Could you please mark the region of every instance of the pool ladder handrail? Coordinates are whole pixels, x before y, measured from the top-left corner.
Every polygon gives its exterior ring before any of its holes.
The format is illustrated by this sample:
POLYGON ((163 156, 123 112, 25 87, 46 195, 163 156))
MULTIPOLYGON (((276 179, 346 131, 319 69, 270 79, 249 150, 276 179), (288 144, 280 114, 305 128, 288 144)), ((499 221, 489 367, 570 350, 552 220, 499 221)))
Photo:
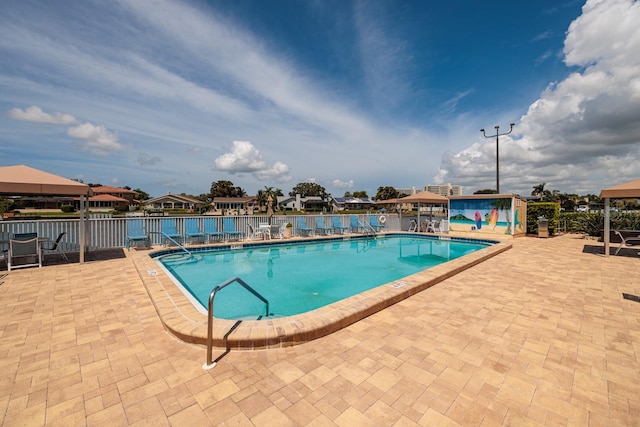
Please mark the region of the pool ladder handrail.
POLYGON ((266 315, 269 316, 269 301, 265 298, 243 280, 239 277, 234 277, 214 287, 210 294, 208 302, 208 313, 207 336, 207 359, 206 364, 203 366, 206 370, 215 366, 215 364, 212 359, 213 333, 212 331, 213 327, 213 311, 215 295, 219 291, 233 283, 237 282, 256 297, 265 303, 266 307, 266 315))
POLYGON ((177 246, 183 251, 185 252, 192 257, 194 256, 191 252, 179 243, 176 240, 169 236, 165 233, 161 231, 152 231, 154 232, 150 232, 150 234, 158 234, 163 235, 166 239, 170 241, 177 246))
POLYGON ((363 229, 365 234, 368 235, 372 234, 371 235, 375 236, 377 232, 376 231, 369 223, 362 221, 359 219, 358 218, 358 223, 361 228, 363 229))

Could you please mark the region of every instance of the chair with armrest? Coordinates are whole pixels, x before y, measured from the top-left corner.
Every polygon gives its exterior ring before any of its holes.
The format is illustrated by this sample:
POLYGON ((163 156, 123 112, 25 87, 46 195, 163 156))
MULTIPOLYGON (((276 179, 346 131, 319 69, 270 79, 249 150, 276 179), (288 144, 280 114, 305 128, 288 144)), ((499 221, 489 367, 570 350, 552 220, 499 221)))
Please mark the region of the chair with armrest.
POLYGON ((177 231, 175 219, 165 218, 161 220, 161 229, 162 233, 165 237, 165 246, 167 246, 169 241, 173 240, 175 242, 179 244, 182 238, 182 234, 178 233, 177 231))
POLYGON ((236 229, 235 220, 231 217, 223 217, 223 231, 226 239, 241 240, 245 234, 236 229))
POLYGON ((331 234, 333 231, 333 227, 328 227, 330 226, 325 225, 324 217, 320 216, 319 216, 315 218, 315 231, 322 234, 327 235, 331 234))
POLYGON ((7 263, 9 272, 13 269, 36 266, 42 267, 42 259, 40 246, 38 242, 38 238, 36 237, 28 239, 20 239, 18 235, 8 241, 9 243, 8 259, 7 263), (15 263, 19 260, 24 260, 24 263, 15 263))
POLYGON ((126 222, 127 230, 127 234, 125 237, 125 247, 129 250, 132 243, 140 242, 144 242, 145 246, 148 247, 150 246, 150 242, 148 233, 146 233, 144 226, 144 221, 141 219, 128 219, 126 222))
POLYGON ((343 234, 350 229, 350 228, 351 227, 342 225, 340 218, 340 217, 336 216, 332 216, 331 219, 332 219, 333 231, 336 234, 343 234))
POLYGON ((200 230, 197 218, 185 218, 185 235, 189 240, 190 243, 193 243, 193 240, 196 239, 197 243, 203 243, 206 238, 206 233, 200 230))
POLYGON ((41 243, 41 247, 42 251, 55 252, 59 254, 69 263, 69 260, 66 253, 62 249, 61 240, 66 234, 66 232, 61 232, 58 236, 55 241, 49 241, 41 243))
POLYGON ((614 255, 618 255, 618 254, 623 247, 640 246, 640 232, 636 235, 630 235, 621 232, 617 230, 613 230, 615 234, 617 234, 621 240, 621 243, 614 255))
POLYGON ((224 233, 219 231, 217 225, 217 218, 204 218, 203 222, 204 224, 204 232, 207 237, 207 241, 209 242, 217 240, 224 241, 224 233))
POLYGON ((303 217, 301 216, 296 218, 296 231, 299 236, 309 236, 313 235, 314 231, 314 229, 307 226, 306 221, 307 220, 303 217))

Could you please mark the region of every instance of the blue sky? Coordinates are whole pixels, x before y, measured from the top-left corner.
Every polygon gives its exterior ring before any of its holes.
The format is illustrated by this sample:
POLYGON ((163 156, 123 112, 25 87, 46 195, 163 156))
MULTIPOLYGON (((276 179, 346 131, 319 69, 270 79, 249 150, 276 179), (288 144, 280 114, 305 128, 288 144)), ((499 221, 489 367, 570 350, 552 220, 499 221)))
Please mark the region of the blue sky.
POLYGON ((638 178, 640 166, 640 3, 631 0, 547 1, 347 1, 225 0, 51 1, 9 0, 0 4, 0 165, 24 164, 85 182, 140 188, 155 196, 168 192, 198 194, 209 192, 212 181, 229 180, 253 194, 266 186, 280 188, 286 193, 299 182, 317 182, 335 196, 363 189, 373 196, 379 186, 415 187, 448 182, 463 186, 464 193, 495 186, 495 138, 485 139, 479 129, 493 133, 495 124, 507 131, 509 123, 516 123, 513 133, 500 139, 500 190, 527 195, 540 182, 563 192, 598 193, 601 188, 638 178))

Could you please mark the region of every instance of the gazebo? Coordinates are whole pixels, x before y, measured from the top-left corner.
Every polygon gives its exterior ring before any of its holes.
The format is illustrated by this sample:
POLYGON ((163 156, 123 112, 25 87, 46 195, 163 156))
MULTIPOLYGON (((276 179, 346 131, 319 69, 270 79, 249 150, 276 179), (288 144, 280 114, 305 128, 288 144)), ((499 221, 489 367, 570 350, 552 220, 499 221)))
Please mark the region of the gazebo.
POLYGON ((604 230, 605 256, 609 256, 610 236, 610 199, 633 198, 640 198, 640 179, 631 181, 601 190, 600 196, 604 201, 605 218, 604 219, 604 230))
POLYGON ((80 248, 79 259, 83 264, 87 238, 87 224, 88 216, 85 212, 85 203, 88 197, 94 194, 88 185, 23 165, 0 167, 0 195, 37 195, 60 196, 80 196, 80 229, 79 227, 80 248))

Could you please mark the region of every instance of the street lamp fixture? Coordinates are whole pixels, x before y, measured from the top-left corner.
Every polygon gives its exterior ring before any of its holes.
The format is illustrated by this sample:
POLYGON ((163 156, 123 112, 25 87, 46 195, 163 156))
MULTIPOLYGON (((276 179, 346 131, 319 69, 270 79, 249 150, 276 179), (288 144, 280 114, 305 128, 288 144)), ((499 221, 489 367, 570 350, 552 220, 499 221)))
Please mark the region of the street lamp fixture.
POLYGON ((511 133, 515 124, 511 122, 509 131, 501 134, 499 132, 499 126, 495 126, 496 131, 495 135, 486 135, 484 128, 480 130, 483 134, 485 138, 491 138, 495 137, 496 141, 496 190, 498 194, 500 194, 499 177, 499 137, 507 135, 511 133))

